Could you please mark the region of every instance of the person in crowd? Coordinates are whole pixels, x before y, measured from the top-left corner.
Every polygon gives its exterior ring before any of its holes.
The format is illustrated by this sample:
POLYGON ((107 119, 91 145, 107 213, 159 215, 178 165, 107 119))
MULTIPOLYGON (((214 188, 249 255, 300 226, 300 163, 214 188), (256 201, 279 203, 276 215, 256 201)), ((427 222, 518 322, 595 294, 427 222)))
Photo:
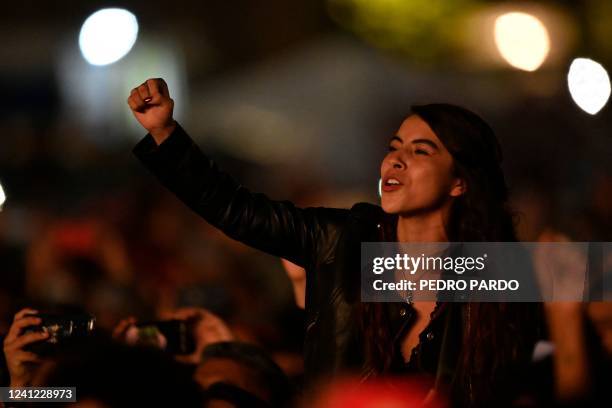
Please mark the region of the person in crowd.
POLYGON ((274 201, 261 194, 253 193, 217 167, 197 146, 173 117, 173 101, 163 79, 149 79, 131 91, 128 103, 136 119, 149 133, 134 149, 135 154, 163 184, 199 215, 232 238, 303 267, 306 271, 305 307, 307 316, 305 340, 305 377, 309 383, 345 373, 358 373, 363 380, 389 374, 429 374, 431 395, 449 395, 455 405, 485 406, 514 400, 519 384, 511 379, 527 367, 540 329, 540 307, 534 304, 413 302, 397 303, 368 303, 360 301, 360 243, 374 241, 415 242, 516 241, 512 215, 507 204, 508 192, 501 166, 501 149, 492 129, 476 114, 464 108, 448 104, 416 105, 390 140, 388 153, 382 161, 380 170, 382 193, 381 206, 361 202, 348 209, 312 207, 299 208, 289 201, 274 201))
POLYGON ((10 376, 9 387, 76 387, 78 405, 70 402, 70 406, 113 408, 143 406, 181 406, 197 408, 202 406, 205 396, 192 378, 192 372, 183 364, 176 361, 168 354, 154 348, 140 347, 132 347, 113 341, 101 332, 94 332, 86 337, 60 338, 59 343, 51 344, 52 350, 43 355, 31 347, 48 340, 52 334, 49 330, 39 330, 42 320, 37 309, 25 308, 16 313, 13 324, 5 338, 3 350, 10 376))
MULTIPOLYGON (((193 338, 195 347, 191 353, 185 355, 177 354, 173 356, 176 361, 190 365, 193 369, 196 382, 206 391, 209 402, 224 400, 237 406, 286 407, 292 392, 288 378, 282 370, 263 349, 256 345, 234 340, 235 336, 222 319, 207 310, 199 308, 179 308, 160 316, 164 320, 181 320, 190 322, 190 334, 193 338)), ((121 321, 114 330, 113 336, 116 340, 136 346, 143 346, 137 341, 133 341, 132 331, 137 331, 137 320, 131 317, 121 321)))
MULTIPOLYGON (((592 406, 607 405, 603 400, 608 400, 606 380, 612 371, 612 354, 606 340, 610 330, 611 305, 606 302, 589 302, 571 301, 567 299, 578 299, 580 295, 589 300, 597 294, 589 292, 599 286, 600 281, 596 277, 601 271, 601 276, 609 275, 612 268, 611 255, 602 259, 600 264, 590 256, 582 243, 570 245, 571 241, 569 236, 548 226, 538 237, 538 242, 554 242, 567 244, 559 247, 545 245, 537 249, 534 258, 535 271, 541 282, 541 287, 562 301, 544 302, 544 315, 546 322, 547 340, 539 342, 534 352, 534 364, 528 375, 533 388, 531 394, 539 404, 549 406, 554 402, 567 406, 592 406)), ((608 298, 610 294, 601 294, 603 298, 608 298)))
MULTIPOLYGON (((193 352, 183 355, 175 355, 176 360, 182 363, 196 365, 200 363, 203 350, 208 346, 215 343, 235 340, 235 337, 228 325, 220 318, 213 313, 205 309, 192 307, 187 307, 165 312, 160 318, 162 320, 181 320, 189 322, 189 325, 194 345, 193 352)), ((136 330, 137 319, 133 317, 129 317, 120 321, 113 331, 113 338, 120 341, 136 344, 139 342, 130 340, 132 331, 136 330)))
MULTIPOLYGON (((92 336, 47 359, 36 373, 32 382, 32 386, 57 387, 75 387, 78 406, 87 407, 122 408, 148 406, 175 406, 195 408, 201 408, 207 397, 193 380, 189 369, 176 361, 168 354, 154 348, 132 347, 112 341, 108 337, 92 336)), ((73 407, 74 403, 68 403, 64 406, 73 407)))
POLYGON ((127 248, 123 239, 111 224, 92 215, 87 216, 53 220, 39 232, 28 248, 26 281, 28 298, 42 304, 68 304, 79 305, 97 315, 97 326, 112 328, 117 319, 123 315, 123 308, 134 309, 138 303, 138 299, 132 288, 135 283, 127 248))
POLYGON ((200 361, 195 370, 194 378, 209 394, 209 399, 213 397, 218 390, 219 384, 235 387, 251 395, 253 400, 258 400, 270 407, 287 407, 291 401, 292 388, 287 377, 277 364, 271 359, 265 351, 256 345, 234 341, 232 342, 218 342, 208 345, 203 351, 200 361))

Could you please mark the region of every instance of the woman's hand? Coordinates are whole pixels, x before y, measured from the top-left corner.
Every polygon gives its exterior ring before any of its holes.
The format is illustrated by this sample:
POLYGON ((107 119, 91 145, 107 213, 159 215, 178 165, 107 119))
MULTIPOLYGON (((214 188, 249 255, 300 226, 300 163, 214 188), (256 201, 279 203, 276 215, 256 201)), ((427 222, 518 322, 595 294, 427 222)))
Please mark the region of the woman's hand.
POLYGON ((49 335, 48 332, 31 332, 24 334, 21 333, 24 328, 30 326, 41 324, 41 318, 31 315, 38 312, 35 310, 26 308, 21 310, 15 315, 14 320, 4 341, 4 352, 10 377, 10 387, 22 387, 30 385, 33 375, 33 368, 41 362, 40 358, 37 354, 23 350, 24 347, 32 343, 46 339, 49 335))
POLYGON ((173 119, 173 112, 174 102, 170 97, 167 85, 162 78, 147 79, 144 83, 132 90, 127 100, 132 112, 141 125, 152 135, 158 145, 162 143, 172 132, 177 125, 173 119))

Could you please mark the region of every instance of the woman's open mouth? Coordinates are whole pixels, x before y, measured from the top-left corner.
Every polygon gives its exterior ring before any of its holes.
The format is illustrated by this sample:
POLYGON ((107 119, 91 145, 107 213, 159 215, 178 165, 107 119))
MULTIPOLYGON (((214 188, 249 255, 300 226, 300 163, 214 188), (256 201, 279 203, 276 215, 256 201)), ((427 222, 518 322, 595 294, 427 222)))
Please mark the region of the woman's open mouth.
POLYGON ((385 192, 390 192, 395 191, 401 188, 402 187, 402 183, 400 181, 393 177, 388 177, 383 180, 382 190, 385 192))

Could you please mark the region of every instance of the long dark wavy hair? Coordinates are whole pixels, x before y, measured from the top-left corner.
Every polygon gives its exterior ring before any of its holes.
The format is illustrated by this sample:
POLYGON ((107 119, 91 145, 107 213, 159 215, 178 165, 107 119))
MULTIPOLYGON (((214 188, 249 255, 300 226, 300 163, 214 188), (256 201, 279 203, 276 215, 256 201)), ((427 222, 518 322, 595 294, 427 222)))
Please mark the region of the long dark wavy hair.
MULTIPOLYGON (((481 117, 464 108, 446 103, 412 106, 412 112, 426 122, 451 154, 455 176, 462 178, 466 184, 466 191, 452 202, 447 233, 450 242, 503 242, 516 241, 514 217, 508 206, 508 190, 501 166, 502 154, 499 143, 492 129, 481 117)), ((512 391, 507 386, 517 383, 509 378, 529 362, 531 352, 539 327, 539 305, 526 303, 465 303, 451 305, 458 308, 461 319, 462 342, 456 361, 455 372, 450 385, 453 404, 460 406, 484 406, 512 391)), ((379 303, 362 303, 359 307, 364 338, 367 369, 380 374, 388 373, 398 346, 390 337, 383 305, 379 303)))

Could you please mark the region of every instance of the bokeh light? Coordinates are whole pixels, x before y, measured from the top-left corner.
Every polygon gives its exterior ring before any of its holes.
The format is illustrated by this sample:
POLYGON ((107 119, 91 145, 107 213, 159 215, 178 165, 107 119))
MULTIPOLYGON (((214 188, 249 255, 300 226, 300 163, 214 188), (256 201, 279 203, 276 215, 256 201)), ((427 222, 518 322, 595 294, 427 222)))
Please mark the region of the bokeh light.
POLYGON ((433 62, 448 59, 462 44, 462 19, 478 1, 474 0, 371 0, 327 0, 327 8, 331 19, 354 33, 373 46, 407 57, 413 62, 433 62))
POLYGON ((593 115, 600 111, 605 105, 610 97, 611 89, 610 79, 606 70, 602 65, 588 58, 575 58, 570 66, 567 79, 570 93, 575 103, 586 112, 593 115))
POLYGON ((106 65, 111 64, 119 60, 127 54, 133 46, 137 38, 138 30, 138 25, 136 17, 130 12, 124 9, 114 8, 109 8, 97 11, 86 19, 81 29, 79 37, 79 44, 82 55, 91 65, 106 65))
POLYGON ((0 185, 0 211, 6 200, 6 196, 3 188, 1 184, 0 185))
POLYGON ((542 22, 532 15, 520 12, 510 12, 497 17, 494 27, 494 35, 497 48, 503 58, 512 66, 519 69, 527 71, 535 71, 540 67, 548 55, 550 50, 550 41, 548 31, 542 22))

